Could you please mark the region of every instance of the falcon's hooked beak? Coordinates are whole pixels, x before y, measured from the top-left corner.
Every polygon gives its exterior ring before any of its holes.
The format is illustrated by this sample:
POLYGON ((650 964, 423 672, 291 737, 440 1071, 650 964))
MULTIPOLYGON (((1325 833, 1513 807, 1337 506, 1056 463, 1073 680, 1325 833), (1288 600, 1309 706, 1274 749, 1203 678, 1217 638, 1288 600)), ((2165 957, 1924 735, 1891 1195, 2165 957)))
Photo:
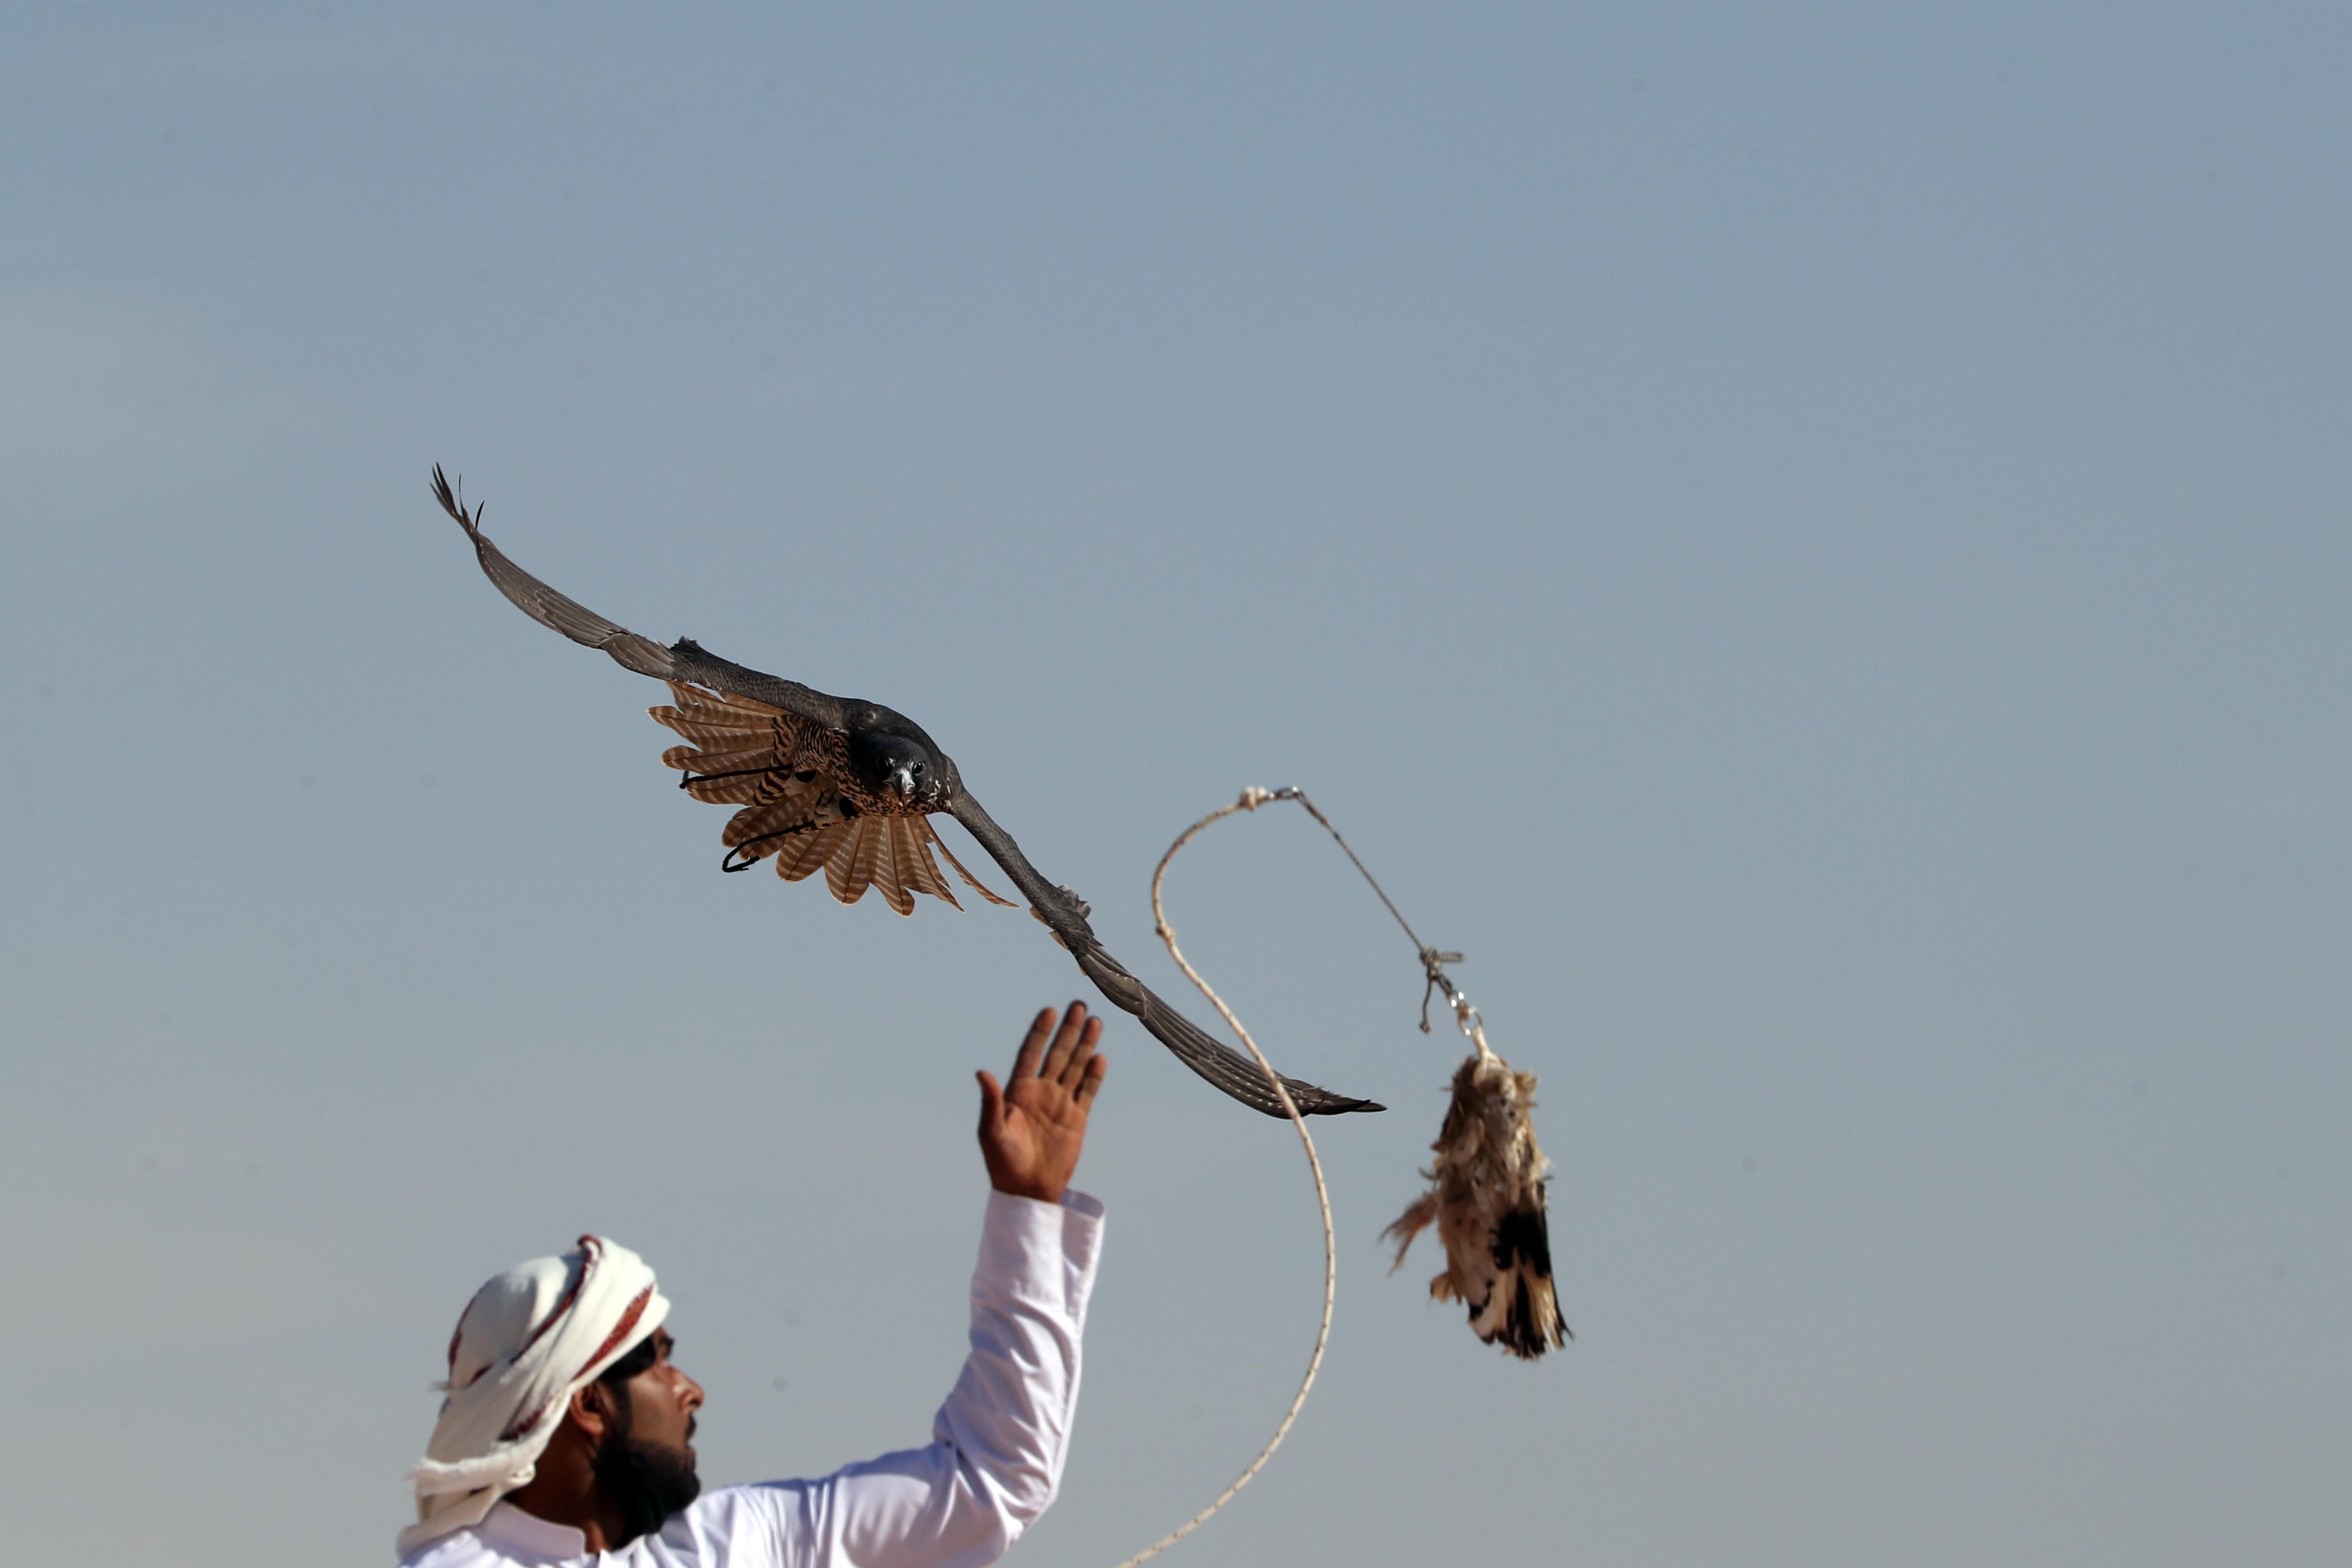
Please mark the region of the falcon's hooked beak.
POLYGON ((860 769, 878 795, 918 809, 929 809, 940 794, 944 773, 952 776, 919 745, 899 736, 882 735, 866 738, 861 746, 860 769))
POLYGON ((939 793, 939 783, 931 767, 922 758, 901 755, 887 759, 882 766, 880 784, 883 791, 911 805, 928 805, 939 793))

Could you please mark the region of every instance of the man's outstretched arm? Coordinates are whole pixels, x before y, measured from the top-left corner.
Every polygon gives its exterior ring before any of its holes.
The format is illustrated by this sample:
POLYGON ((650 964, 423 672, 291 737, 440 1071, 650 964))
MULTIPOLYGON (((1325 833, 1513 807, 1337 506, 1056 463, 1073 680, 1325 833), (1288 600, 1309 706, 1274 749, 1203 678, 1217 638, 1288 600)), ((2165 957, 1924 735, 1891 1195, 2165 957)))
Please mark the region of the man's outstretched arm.
POLYGON ((777 1560, 803 1568, 979 1568, 996 1560, 1052 1500, 1062 1473, 1079 1384, 1080 1340, 1102 1232, 1101 1205, 1069 1187, 1107 1064, 1096 1050, 1103 1025, 1076 1003, 1064 1015, 1046 1008, 1032 1025, 1004 1083, 982 1071, 980 1142, 992 1186, 971 1291, 971 1350, 954 1389, 937 1415, 932 1444, 847 1468, 823 1480, 759 1488, 780 1510, 777 1560))

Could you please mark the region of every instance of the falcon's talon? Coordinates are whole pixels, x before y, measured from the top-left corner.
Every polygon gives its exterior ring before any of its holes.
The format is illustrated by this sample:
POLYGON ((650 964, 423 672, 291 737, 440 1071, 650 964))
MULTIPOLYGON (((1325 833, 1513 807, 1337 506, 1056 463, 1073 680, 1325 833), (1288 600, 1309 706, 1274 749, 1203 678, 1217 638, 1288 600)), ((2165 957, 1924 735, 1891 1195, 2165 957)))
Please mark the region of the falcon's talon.
POLYGON ((772 770, 765 768, 747 768, 710 773, 695 773, 689 770, 684 770, 678 787, 684 790, 698 783, 720 781, 730 778, 764 775, 772 770))

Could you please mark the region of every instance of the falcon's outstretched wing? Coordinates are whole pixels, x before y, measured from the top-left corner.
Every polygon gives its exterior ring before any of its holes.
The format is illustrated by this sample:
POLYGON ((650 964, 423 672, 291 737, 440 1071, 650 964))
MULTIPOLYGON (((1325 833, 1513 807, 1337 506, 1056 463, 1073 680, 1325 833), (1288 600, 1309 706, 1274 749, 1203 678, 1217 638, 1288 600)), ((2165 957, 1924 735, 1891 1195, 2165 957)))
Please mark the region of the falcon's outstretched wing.
MULTIPOLYGON (((823 868, 835 898, 855 903, 871 885, 901 914, 910 913, 917 891, 956 901, 931 853, 936 850, 982 895, 1002 905, 949 851, 928 824, 929 812, 949 810, 981 842, 1104 995, 1138 1019, 1187 1066, 1228 1095, 1271 1116, 1286 1114, 1255 1062, 1202 1033, 1123 968, 1100 944, 1087 923, 1088 907, 1071 890, 1048 884, 1003 830, 962 789, 953 763, 911 720, 878 704, 836 697, 725 660, 686 638, 667 648, 596 615, 515 566, 478 529, 479 507, 469 511, 437 465, 432 481, 439 504, 464 528, 490 582, 531 618, 585 646, 604 650, 627 669, 669 682, 676 705, 651 709, 652 716, 692 743, 666 752, 663 762, 685 773, 680 785, 699 799, 740 806, 725 831, 726 870, 741 870, 772 855, 784 879, 798 880, 823 868), (861 773, 860 754, 898 770, 894 784, 861 773), (891 791, 920 779, 921 797, 891 791)), ((1384 1107, 1286 1078, 1293 1101, 1305 1115, 1381 1110, 1384 1107)))
POLYGON ((531 618, 581 644, 605 651, 617 662, 635 672, 667 680, 694 680, 731 689, 727 681, 711 682, 697 670, 702 666, 716 666, 756 678, 749 695, 833 729, 845 729, 843 701, 797 683, 749 671, 709 658, 688 638, 668 649, 602 617, 516 566, 478 528, 479 505, 468 510, 437 463, 433 472, 433 491, 445 510, 462 526, 474 546, 484 573, 501 593, 531 618))
MULTIPOLYGON (((1070 889, 1047 884, 1011 837, 967 792, 960 792, 946 808, 991 854, 1106 998, 1135 1016, 1182 1062, 1229 1096, 1276 1118, 1287 1116, 1256 1062, 1206 1035, 1130 973, 1099 943, 1088 922, 1091 908, 1070 889)), ((1383 1110, 1384 1105, 1342 1095, 1286 1077, 1282 1081, 1301 1115, 1383 1110)))

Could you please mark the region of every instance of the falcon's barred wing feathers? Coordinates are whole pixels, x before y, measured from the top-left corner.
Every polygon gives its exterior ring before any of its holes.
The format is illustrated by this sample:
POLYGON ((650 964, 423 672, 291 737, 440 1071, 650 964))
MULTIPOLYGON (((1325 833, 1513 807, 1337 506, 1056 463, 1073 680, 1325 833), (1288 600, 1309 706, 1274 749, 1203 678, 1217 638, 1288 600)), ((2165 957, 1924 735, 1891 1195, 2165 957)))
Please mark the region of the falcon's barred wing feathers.
MULTIPOLYGON (((478 529, 479 507, 469 510, 437 465, 432 480, 436 500, 465 530, 490 582, 530 617, 639 673, 668 682, 675 703, 648 712, 691 744, 669 748, 661 761, 682 773, 681 787, 700 801, 740 806, 723 832, 727 870, 742 870, 772 856, 780 878, 797 882, 822 869, 835 899, 855 903, 873 886, 899 914, 912 913, 914 893, 929 893, 960 908, 932 852, 991 902, 1011 906, 979 882, 932 830, 927 814, 945 809, 971 832, 1105 996, 1138 1019, 1186 1065, 1224 1093, 1272 1117, 1286 1114, 1255 1063, 1201 1031, 1119 964, 1094 936, 1086 903, 1068 889, 1046 883, 1013 839, 961 787, 952 763, 914 721, 879 704, 837 698, 714 656, 688 638, 665 648, 588 610, 514 565, 478 529), (877 789, 874 756, 899 770, 877 789), (904 793, 919 779, 923 794, 904 793)), ((1381 1105, 1285 1078, 1284 1084, 1304 1115, 1381 1110, 1381 1105)))

